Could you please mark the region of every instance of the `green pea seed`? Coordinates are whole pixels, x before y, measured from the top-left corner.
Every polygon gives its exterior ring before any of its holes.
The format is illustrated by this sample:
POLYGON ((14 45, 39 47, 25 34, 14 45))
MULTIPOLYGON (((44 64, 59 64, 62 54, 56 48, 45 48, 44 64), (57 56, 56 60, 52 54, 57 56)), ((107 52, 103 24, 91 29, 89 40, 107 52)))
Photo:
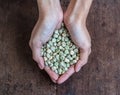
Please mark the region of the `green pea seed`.
POLYGON ((55 34, 59 34, 58 30, 55 30, 55 34))
POLYGON ((70 66, 69 62, 68 64, 67 62, 66 67, 69 68, 70 66))
POLYGON ((67 50, 65 50, 65 54, 69 54, 69 51, 67 50))
POLYGON ((55 37, 54 39, 53 37, 52 42, 55 43, 56 41, 55 37))
POLYGON ((71 53, 69 54, 74 55, 74 51, 73 50, 69 52, 71 53))
POLYGON ((68 63, 69 63, 69 59, 65 58, 65 62, 68 63))
POLYGON ((54 72, 57 68, 55 66, 54 65, 53 67, 51 67, 54 72))
POLYGON ((58 74, 62 74, 62 69, 60 69, 62 68, 58 69, 58 74))
POLYGON ((55 73, 58 74, 58 70, 55 70, 55 73))

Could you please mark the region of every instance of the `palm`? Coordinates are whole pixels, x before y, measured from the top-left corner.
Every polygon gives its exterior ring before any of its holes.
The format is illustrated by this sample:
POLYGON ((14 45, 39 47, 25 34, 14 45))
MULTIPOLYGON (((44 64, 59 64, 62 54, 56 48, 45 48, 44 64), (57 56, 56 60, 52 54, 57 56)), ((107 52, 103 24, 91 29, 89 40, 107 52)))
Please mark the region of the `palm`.
POLYGON ((58 83, 62 83, 70 77, 75 71, 78 72, 82 66, 86 64, 88 59, 88 57, 90 53, 90 48, 88 48, 90 42, 90 38, 89 34, 87 30, 88 29, 83 26, 78 25, 80 24, 75 24, 75 23, 70 25, 66 24, 67 29, 68 29, 71 36, 72 41, 77 45, 80 50, 80 58, 78 62, 77 61, 76 65, 71 66, 68 71, 64 74, 58 79, 58 83))

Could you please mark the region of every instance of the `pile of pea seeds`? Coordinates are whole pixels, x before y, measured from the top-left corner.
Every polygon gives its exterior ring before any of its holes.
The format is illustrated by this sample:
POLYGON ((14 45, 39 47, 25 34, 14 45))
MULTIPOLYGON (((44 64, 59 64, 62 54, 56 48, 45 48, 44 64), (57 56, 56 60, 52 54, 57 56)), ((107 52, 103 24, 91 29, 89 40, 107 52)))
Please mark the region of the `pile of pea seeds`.
POLYGON ((69 68, 72 65, 76 63, 77 63, 77 62, 79 59, 79 51, 76 45, 71 41, 70 36, 65 26, 64 25, 63 23, 61 27, 61 28, 57 30, 55 30, 51 38, 47 43, 43 45, 42 50, 42 55, 44 59, 45 63, 45 65, 50 67, 54 72, 60 75, 65 73, 69 68))

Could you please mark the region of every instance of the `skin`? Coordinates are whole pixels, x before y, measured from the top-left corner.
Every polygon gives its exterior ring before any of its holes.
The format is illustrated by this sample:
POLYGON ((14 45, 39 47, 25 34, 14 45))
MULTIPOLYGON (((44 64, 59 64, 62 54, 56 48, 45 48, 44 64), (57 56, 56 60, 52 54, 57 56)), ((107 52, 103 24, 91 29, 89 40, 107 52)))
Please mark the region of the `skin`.
POLYGON ((66 81, 70 76, 76 72, 78 72, 81 68, 83 66, 87 63, 89 55, 90 55, 91 51, 91 40, 90 36, 86 27, 86 20, 90 7, 92 3, 92 0, 71 0, 71 1, 65 13, 64 14, 64 21, 67 28, 68 29, 72 39, 75 44, 79 47, 80 53, 80 58, 78 62, 77 61, 76 65, 71 66, 68 71, 61 76, 59 78, 57 81, 58 84, 60 84, 66 81))
POLYGON ((39 16, 38 20, 32 32, 31 37, 29 43, 30 47, 32 51, 33 58, 36 62, 38 65, 40 69, 44 69, 49 75, 53 82, 57 82, 55 81, 57 80, 59 76, 48 67, 45 67, 44 62, 44 61, 40 52, 41 52, 41 49, 42 45, 46 43, 51 37, 55 29, 58 29, 61 25, 63 18, 63 14, 60 4, 59 0, 37 0, 39 12, 40 13, 39 16))
POLYGON ((32 50, 33 58, 37 63, 40 68, 40 69, 44 69, 48 74, 53 82, 56 83, 60 84, 66 81, 70 76, 76 72, 78 72, 81 68, 83 66, 87 63, 89 55, 91 51, 91 40, 88 31, 86 27, 86 20, 92 1, 93 0, 71 0, 71 1, 65 13, 63 18, 63 13, 62 9, 60 5, 60 1, 58 0, 37 0, 38 4, 39 14, 40 12, 38 20, 32 32, 31 37, 29 43, 31 50, 32 50), (58 75, 49 68, 44 66, 44 61, 42 57, 41 58, 41 53, 40 53, 42 45, 46 43, 51 37, 55 29, 59 29, 63 20, 69 32, 74 43, 79 47, 80 51, 80 58, 76 65, 71 66, 66 73, 65 73, 61 76, 58 75))

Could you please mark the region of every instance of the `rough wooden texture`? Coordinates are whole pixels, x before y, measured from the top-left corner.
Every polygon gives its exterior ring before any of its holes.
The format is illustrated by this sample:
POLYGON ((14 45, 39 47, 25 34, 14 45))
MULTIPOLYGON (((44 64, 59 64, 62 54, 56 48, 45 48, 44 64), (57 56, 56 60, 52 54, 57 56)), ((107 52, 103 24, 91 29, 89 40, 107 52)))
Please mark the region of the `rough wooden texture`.
MULTIPOLYGON (((75 74, 67 81, 61 85, 57 85, 52 83, 49 78, 47 74, 43 71, 39 70, 36 63, 32 60, 31 55, 31 51, 28 45, 29 38, 32 30, 36 22, 38 15, 36 0, 0 0, 0 95, 120 95, 120 38, 120 0, 94 0, 87 21, 87 26, 91 36, 92 40, 92 53, 89 59, 88 64, 83 67, 80 72, 75 74)), ((63 8, 65 10, 70 0, 61 0, 63 8)))

